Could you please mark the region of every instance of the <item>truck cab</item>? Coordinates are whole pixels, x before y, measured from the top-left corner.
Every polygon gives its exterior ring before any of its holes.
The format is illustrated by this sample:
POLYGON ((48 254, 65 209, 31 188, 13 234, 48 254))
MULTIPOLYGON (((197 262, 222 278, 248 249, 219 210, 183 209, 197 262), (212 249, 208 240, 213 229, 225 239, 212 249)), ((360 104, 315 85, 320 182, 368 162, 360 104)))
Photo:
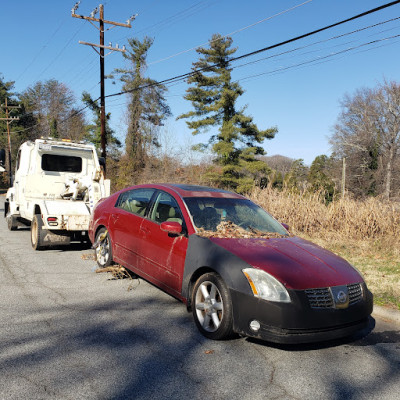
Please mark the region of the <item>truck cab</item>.
POLYGON ((95 148, 92 144, 78 143, 62 140, 38 139, 33 142, 29 141, 22 144, 19 149, 17 157, 13 187, 9 189, 6 196, 5 213, 9 229, 16 230, 20 224, 31 225, 32 247, 39 249, 54 245, 67 244, 79 234, 83 235, 87 233, 91 213, 95 204, 103 197, 107 197, 110 193, 110 181, 105 179, 95 148))

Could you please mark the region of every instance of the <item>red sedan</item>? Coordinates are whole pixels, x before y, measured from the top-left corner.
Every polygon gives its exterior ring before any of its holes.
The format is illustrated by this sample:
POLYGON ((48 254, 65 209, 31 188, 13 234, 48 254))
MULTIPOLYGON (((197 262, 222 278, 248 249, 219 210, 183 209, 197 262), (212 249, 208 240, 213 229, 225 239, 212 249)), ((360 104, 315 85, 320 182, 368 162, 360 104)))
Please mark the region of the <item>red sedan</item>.
POLYGON ((359 272, 343 259, 312 243, 292 235, 267 212, 243 196, 223 190, 191 185, 159 184, 134 186, 115 193, 97 204, 92 217, 89 233, 91 241, 97 244, 96 253, 98 265, 102 268, 115 262, 122 265, 185 303, 192 310, 195 322, 201 333, 210 339, 224 339, 235 333, 279 343, 301 343, 325 340, 347 336, 367 326, 372 309, 373 297, 359 272))

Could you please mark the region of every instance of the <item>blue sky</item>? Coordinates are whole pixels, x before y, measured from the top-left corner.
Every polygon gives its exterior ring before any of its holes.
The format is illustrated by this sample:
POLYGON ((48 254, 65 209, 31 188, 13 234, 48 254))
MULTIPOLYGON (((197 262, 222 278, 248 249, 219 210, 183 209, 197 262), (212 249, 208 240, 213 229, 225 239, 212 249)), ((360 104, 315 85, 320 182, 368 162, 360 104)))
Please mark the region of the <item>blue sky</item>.
MULTIPOLYGON (((340 112, 340 101, 346 93, 351 95, 357 88, 377 86, 385 79, 399 81, 400 19, 382 23, 400 16, 400 4, 285 46, 247 58, 234 64, 233 79, 239 81, 245 91, 239 105, 248 105, 247 111, 261 130, 276 125, 279 131, 275 138, 263 144, 268 155, 281 154, 295 159, 302 158, 309 165, 318 154, 330 154, 328 138, 340 112), (357 30, 361 31, 337 38, 332 38, 357 30), (258 62, 240 67, 236 66, 258 60, 258 62), (380 25, 366 29, 362 29, 374 24, 380 25)), ((252 0, 247 2, 235 0, 152 0, 144 1, 104 0, 105 19, 124 23, 132 14, 139 14, 130 29, 117 27, 105 33, 105 43, 127 44, 127 38, 135 36, 141 39, 146 35, 155 39, 149 53, 147 74, 154 79, 161 80, 188 72, 198 55, 193 48, 206 44, 213 33, 232 34, 234 46, 238 48, 236 55, 241 55, 297 36, 336 22, 389 2, 373 0, 290 0, 272 1, 252 0)), ((75 0, 41 1, 1 1, 0 30, 3 43, 0 71, 6 81, 15 81, 15 92, 21 92, 39 80, 57 79, 73 90, 78 101, 83 90, 88 91, 95 98, 99 97, 99 57, 90 47, 78 44, 78 40, 99 43, 99 31, 88 22, 70 17, 75 0)), ((193 138, 184 121, 175 121, 176 116, 191 109, 191 104, 183 99, 187 85, 183 82, 170 86, 167 98, 174 116, 167 121, 166 128, 177 142, 206 142, 209 134, 193 138)), ((112 113, 112 125, 120 138, 124 139, 126 127, 125 121, 126 99, 124 95, 107 99, 106 111, 112 113)), ((113 69, 126 66, 121 53, 114 53, 106 57, 106 73, 111 73, 113 69)), ((82 0, 77 14, 88 15, 100 3, 96 0, 82 0)), ((122 87, 117 81, 114 85, 109 79, 106 85, 106 94, 118 93, 122 87)))

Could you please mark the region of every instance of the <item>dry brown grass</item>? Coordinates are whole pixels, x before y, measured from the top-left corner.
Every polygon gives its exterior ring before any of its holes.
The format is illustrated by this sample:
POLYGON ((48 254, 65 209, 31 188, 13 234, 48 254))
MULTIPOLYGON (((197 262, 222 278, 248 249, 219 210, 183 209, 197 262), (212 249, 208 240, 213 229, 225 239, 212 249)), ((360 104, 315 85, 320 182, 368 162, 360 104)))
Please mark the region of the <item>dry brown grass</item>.
POLYGON ((288 224, 292 233, 310 240, 344 257, 362 272, 378 304, 388 304, 396 306, 400 309, 400 211, 398 206, 394 203, 383 202, 375 198, 370 198, 363 201, 348 198, 338 199, 326 206, 323 200, 323 195, 316 193, 312 194, 308 193, 299 194, 288 191, 279 191, 272 189, 255 189, 250 198, 268 211, 280 221, 288 224))
POLYGON ((369 198, 363 201, 346 198, 337 200, 325 206, 323 196, 319 193, 294 193, 288 190, 280 191, 272 189, 255 189, 251 195, 251 199, 267 210, 279 220, 288 224, 293 232, 305 234, 312 237, 321 236, 327 239, 342 238, 357 240, 386 240, 389 247, 400 243, 400 210, 392 203, 385 203, 375 198, 369 198))

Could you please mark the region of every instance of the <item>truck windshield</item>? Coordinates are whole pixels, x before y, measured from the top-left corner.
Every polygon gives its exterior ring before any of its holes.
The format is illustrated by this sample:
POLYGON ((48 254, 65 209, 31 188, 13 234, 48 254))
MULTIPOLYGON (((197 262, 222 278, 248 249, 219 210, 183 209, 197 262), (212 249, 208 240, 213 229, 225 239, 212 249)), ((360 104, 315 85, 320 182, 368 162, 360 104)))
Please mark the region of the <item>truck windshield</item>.
POLYGON ((41 167, 43 171, 62 172, 73 172, 78 173, 82 171, 82 158, 74 156, 66 156, 51 154, 43 154, 42 157, 41 167))

